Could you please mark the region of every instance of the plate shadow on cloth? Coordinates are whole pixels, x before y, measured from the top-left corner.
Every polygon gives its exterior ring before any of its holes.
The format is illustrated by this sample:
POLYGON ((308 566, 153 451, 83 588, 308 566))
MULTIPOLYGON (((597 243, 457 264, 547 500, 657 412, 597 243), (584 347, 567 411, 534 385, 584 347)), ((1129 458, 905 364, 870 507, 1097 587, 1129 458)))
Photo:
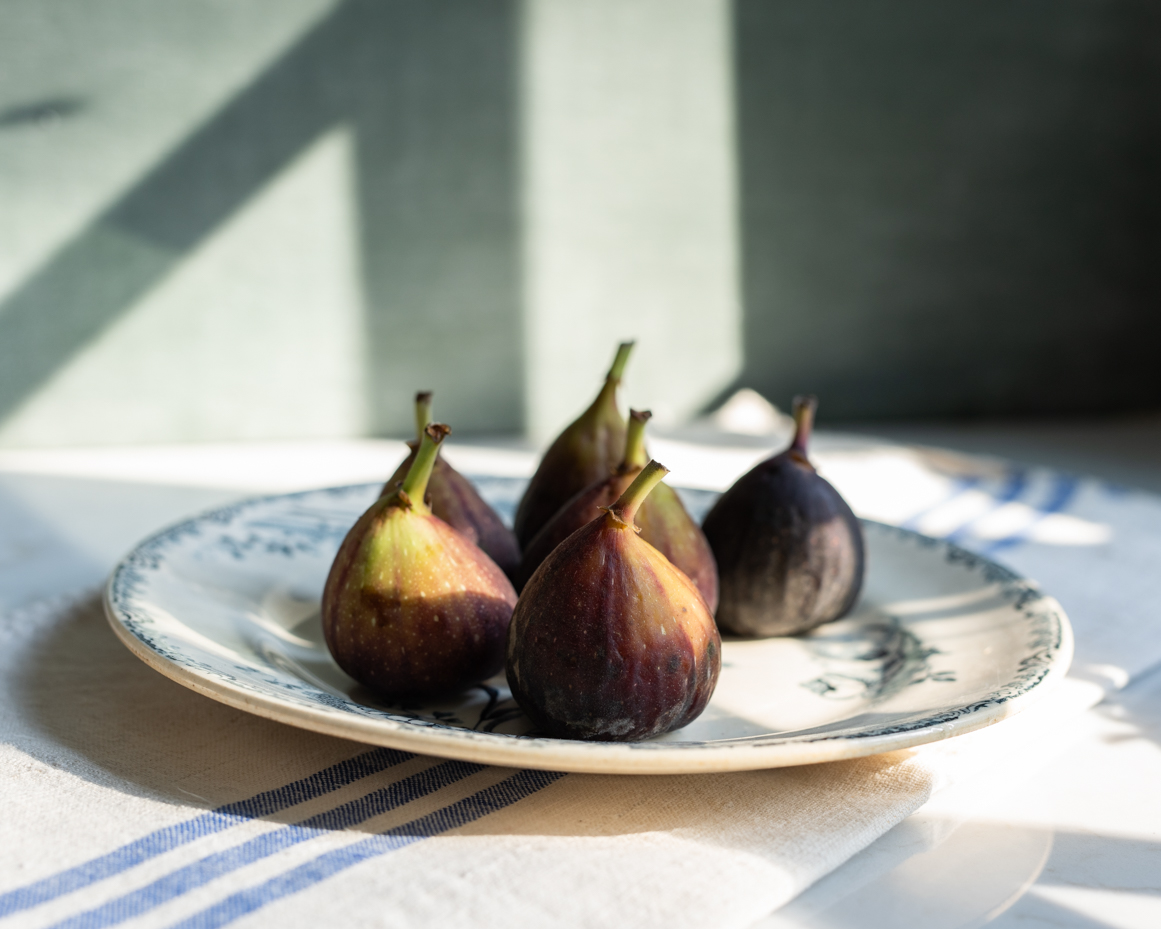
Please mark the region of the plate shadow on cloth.
POLYGON ((144 665, 119 642, 107 624, 99 595, 94 593, 65 611, 35 636, 14 686, 15 710, 42 737, 20 746, 28 754, 107 788, 188 805, 214 807, 298 779, 365 749, 361 744, 285 726, 217 703, 176 684, 144 665))
MULTIPOLYGON (((77 603, 36 636, 16 684, 17 710, 42 737, 20 747, 30 755, 105 787, 189 806, 215 807, 294 780, 359 752, 364 746, 273 722, 217 703, 171 681, 142 664, 113 636, 96 595, 77 603)), ((740 831, 767 830, 784 817, 775 815, 789 795, 809 794, 824 804, 830 798, 914 792, 917 806, 931 788, 918 768, 902 774, 914 752, 902 751, 843 762, 731 774, 645 777, 574 774, 515 807, 461 829, 460 834, 609 836, 660 830, 691 831, 711 838, 731 809, 747 808, 740 831)), ((383 826, 372 819, 358 828, 374 832, 383 826)))

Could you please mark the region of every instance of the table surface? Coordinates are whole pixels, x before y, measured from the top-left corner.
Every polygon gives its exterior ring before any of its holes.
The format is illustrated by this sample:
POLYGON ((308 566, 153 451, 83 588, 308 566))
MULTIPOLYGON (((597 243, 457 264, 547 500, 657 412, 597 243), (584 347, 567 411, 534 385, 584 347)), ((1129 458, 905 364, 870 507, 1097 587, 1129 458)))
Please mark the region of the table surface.
MULTIPOLYGON (((763 929, 902 929, 956 929, 967 926, 1150 929, 1161 927, 1161 668, 1142 676, 1083 716, 1068 739, 1042 758, 1036 769, 1015 784, 1002 775, 942 794, 783 909, 756 924, 763 929)), ((900 441, 1008 457, 1026 464, 1054 467, 1161 493, 1161 418, 1138 416, 1113 420, 969 425, 900 423, 874 429, 873 433, 900 441)))
MULTIPOLYGON (((765 929, 909 929, 950 929, 970 926, 1153 929, 1161 925, 1161 671, 1144 674, 1084 716, 1032 767, 1015 780, 1004 771, 949 789, 792 902, 756 924, 765 929)), ((235 498, 248 487, 231 486, 228 462, 209 486, 182 486, 180 469, 168 480, 142 481, 142 468, 160 470, 156 450, 117 452, 0 452, 0 488, 14 497, 37 500, 48 525, 56 514, 72 526, 76 564, 69 566, 77 583, 95 584, 131 543, 164 521, 235 498), (94 478, 101 479, 101 493, 93 493, 94 478)), ((1161 491, 1161 419, 1141 418, 1092 424, 1035 424, 1026 428, 899 425, 882 431, 898 439, 974 452, 986 451, 1161 491)), ((344 459, 343 467, 328 476, 336 483, 377 474, 394 447, 382 448, 353 444, 328 451, 331 460, 344 459)), ((16 570, 19 551, 0 552, 0 606, 16 605, 44 581, 34 571, 16 570)))
POLYGON ((1156 929, 1161 921, 1161 672, 1152 672, 1082 716, 1068 739, 1045 755, 1032 773, 1013 783, 995 777, 938 795, 927 805, 785 907, 756 924, 763 929, 902 929, 955 929, 986 924, 1007 929, 1038 927, 1156 929))

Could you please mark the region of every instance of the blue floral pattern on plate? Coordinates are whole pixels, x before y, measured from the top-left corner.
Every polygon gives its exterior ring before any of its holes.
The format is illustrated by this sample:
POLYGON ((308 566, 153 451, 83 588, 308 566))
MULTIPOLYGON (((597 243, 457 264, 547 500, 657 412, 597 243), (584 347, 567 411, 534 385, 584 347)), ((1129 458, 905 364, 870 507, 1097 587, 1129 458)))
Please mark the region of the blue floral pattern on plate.
MULTIPOLYGON (((1061 608, 1029 581, 949 542, 876 523, 865 523, 870 565, 865 595, 854 615, 798 638, 725 641, 721 682, 706 714, 682 731, 639 744, 582 743, 541 737, 531 729, 499 676, 441 704, 387 705, 341 673, 324 649, 316 604, 331 559, 348 528, 379 491, 374 483, 253 499, 206 513, 160 532, 139 545, 112 573, 105 597, 110 621, 124 642, 153 667, 208 696, 281 721, 364 741, 470 760, 556 769, 653 773, 754 768, 849 757, 913 745, 974 729, 1007 715, 1066 670, 1071 654, 1071 633, 1061 608)), ((509 520, 524 482, 505 478, 473 478, 486 498, 509 520)), ((714 494, 681 491, 695 515, 711 505, 714 494)))

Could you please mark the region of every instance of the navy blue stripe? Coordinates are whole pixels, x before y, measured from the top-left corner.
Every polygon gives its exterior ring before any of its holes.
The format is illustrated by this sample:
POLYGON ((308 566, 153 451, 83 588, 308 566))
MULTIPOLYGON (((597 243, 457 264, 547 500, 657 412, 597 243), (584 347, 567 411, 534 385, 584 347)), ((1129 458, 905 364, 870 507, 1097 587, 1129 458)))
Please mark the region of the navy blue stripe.
POLYGON ((333 809, 309 818, 298 824, 271 831, 228 850, 210 855, 123 896, 55 924, 51 929, 101 929, 137 916, 226 874, 295 845, 331 832, 346 829, 433 792, 484 769, 481 765, 459 762, 448 762, 430 768, 333 809))
POLYGON ((236 894, 176 924, 172 929, 216 929, 282 898, 295 894, 361 862, 472 822, 515 803, 564 776, 562 773, 524 770, 499 783, 438 811, 354 844, 328 852, 275 878, 236 894))
POLYGON ((278 789, 262 793, 248 799, 218 808, 215 812, 250 819, 263 817, 333 791, 366 777, 416 757, 413 753, 384 748, 379 748, 347 760, 308 777, 278 789))
POLYGON ((163 828, 109 853, 44 879, 0 895, 0 917, 22 911, 112 876, 180 846, 231 827, 248 819, 265 816, 335 790, 369 775, 412 758, 413 754, 386 749, 375 749, 334 765, 306 778, 250 798, 223 806, 189 820, 163 828))
POLYGON ((1055 475, 1049 498, 1043 506, 1038 508, 1038 515, 1030 524, 1020 531, 990 544, 984 550, 984 554, 990 554, 1019 545, 1026 541, 1028 531, 1045 516, 1062 511, 1070 504, 1079 487, 1079 480, 1067 475, 1055 475))

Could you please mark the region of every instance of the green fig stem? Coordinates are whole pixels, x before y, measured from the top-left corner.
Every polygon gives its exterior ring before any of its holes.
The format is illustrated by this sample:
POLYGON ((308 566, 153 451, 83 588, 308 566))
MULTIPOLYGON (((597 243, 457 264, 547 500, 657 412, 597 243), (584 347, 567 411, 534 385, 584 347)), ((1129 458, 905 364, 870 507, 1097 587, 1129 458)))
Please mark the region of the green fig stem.
POLYGON ((415 417, 417 442, 422 443, 425 428, 432 421, 432 401, 433 393, 429 391, 421 391, 416 394, 415 401, 415 417))
POLYGON ((639 411, 630 409, 629 421, 626 436, 626 447, 624 459, 619 469, 619 473, 626 473, 643 468, 648 460, 645 448, 644 436, 646 424, 651 417, 651 411, 639 411))
POLYGON ((622 379, 624 371, 635 343, 634 341, 622 342, 618 347, 614 361, 607 375, 607 380, 617 381, 618 382, 622 379))
POLYGON ((793 403, 793 415, 796 427, 791 449, 806 457, 808 444, 812 433, 815 412, 817 407, 817 398, 812 395, 801 395, 795 397, 793 403))
POLYGON ((654 487, 669 473, 669 469, 655 460, 650 460, 641 472, 613 505, 607 511, 620 522, 632 526, 637 511, 654 487))
POLYGON ((612 366, 601 389, 586 413, 586 415, 595 413, 607 405, 616 408, 616 393, 634 344, 632 341, 620 344, 612 366))
POLYGON ((422 439, 416 457, 399 489, 392 498, 396 503, 410 508, 421 514, 429 514, 430 510, 424 501, 427 487, 441 444, 451 431, 450 427, 443 424, 433 423, 425 426, 422 439))

